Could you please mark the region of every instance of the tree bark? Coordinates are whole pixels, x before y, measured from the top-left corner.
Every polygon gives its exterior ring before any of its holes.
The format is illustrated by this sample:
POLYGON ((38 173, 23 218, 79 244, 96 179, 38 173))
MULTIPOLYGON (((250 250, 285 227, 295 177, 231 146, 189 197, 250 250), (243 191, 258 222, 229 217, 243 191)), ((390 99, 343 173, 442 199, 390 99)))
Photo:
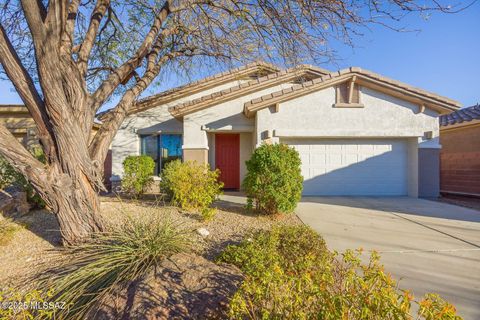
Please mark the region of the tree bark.
POLYGON ((100 202, 95 188, 86 177, 80 177, 75 180, 69 175, 62 173, 57 173, 55 177, 62 177, 54 182, 49 189, 44 189, 48 192, 43 196, 48 200, 50 208, 56 215, 58 220, 63 241, 64 244, 71 245, 83 241, 92 235, 92 233, 105 231, 105 224, 100 212, 100 202))
MULTIPOLYGON (((94 232, 100 232, 105 230, 105 224, 100 213, 100 207, 95 185, 79 170, 74 173, 65 171, 57 164, 47 166, 35 159, 4 126, 0 124, 0 155, 4 156, 15 168, 26 177, 45 202, 50 210, 56 215, 64 244, 71 245, 83 240, 94 232)), ((62 154, 63 160, 71 159, 73 162, 77 154, 73 153, 62 154)))
POLYGON ((91 95, 87 89, 86 76, 90 55, 102 20, 110 5, 110 0, 97 0, 87 33, 83 42, 79 45, 76 59, 72 56, 76 14, 80 2, 75 0, 70 3, 58 0, 51 0, 46 11, 41 2, 21 0, 28 26, 31 32, 36 61, 36 69, 41 89, 37 89, 10 42, 4 29, 0 24, 0 43, 1 63, 32 115, 39 131, 42 146, 47 155, 47 163, 44 165, 38 161, 10 134, 6 128, 0 125, 0 153, 19 171, 28 179, 50 209, 57 217, 64 244, 71 245, 82 241, 94 233, 104 231, 106 227, 100 212, 100 204, 97 191, 103 187, 102 176, 104 159, 110 142, 129 109, 141 92, 149 85, 158 74, 162 60, 155 64, 159 48, 152 49, 153 44, 159 36, 164 22, 170 12, 168 0, 156 15, 150 29, 136 53, 108 77, 96 92, 91 95), (124 94, 114 117, 100 129, 90 147, 89 140, 96 111, 112 94, 121 82, 138 68, 149 54, 151 59, 141 80, 124 94))

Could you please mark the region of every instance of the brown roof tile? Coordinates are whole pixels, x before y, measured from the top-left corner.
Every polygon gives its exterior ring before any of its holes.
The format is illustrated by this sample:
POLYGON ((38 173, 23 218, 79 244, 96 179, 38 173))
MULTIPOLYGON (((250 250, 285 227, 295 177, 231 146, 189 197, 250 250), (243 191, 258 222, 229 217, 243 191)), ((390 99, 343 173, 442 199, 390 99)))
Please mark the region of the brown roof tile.
POLYGON ((310 81, 305 82, 301 84, 295 85, 290 88, 282 90, 271 95, 266 95, 261 98, 265 98, 261 102, 253 100, 245 103, 245 112, 247 115, 255 111, 259 108, 266 107, 268 103, 272 104, 288 100, 295 97, 303 92, 307 93, 313 91, 318 87, 323 88, 322 84, 335 82, 335 79, 341 79, 345 78, 345 81, 352 76, 356 75, 367 81, 372 80, 377 81, 383 84, 391 85, 404 91, 410 93, 423 97, 428 98, 436 104, 442 107, 452 110, 460 107, 460 103, 456 101, 412 86, 393 79, 388 78, 376 73, 356 67, 352 67, 350 68, 344 69, 324 75, 310 81))
POLYGON ((306 65, 302 65, 277 72, 247 82, 221 91, 221 98, 214 93, 170 107, 169 110, 174 116, 178 117, 222 102, 227 99, 234 97, 238 94, 242 93, 246 93, 252 90, 260 90, 266 86, 271 86, 284 81, 291 81, 292 79, 306 75, 317 77, 321 75, 325 75, 327 71, 323 69, 306 65))
POLYGON ((469 122, 475 120, 480 120, 480 105, 478 104, 473 106, 465 108, 460 109, 449 114, 444 115, 440 116, 439 120, 441 126, 447 126, 465 122, 469 122))
MULTIPOLYGON (((182 86, 177 87, 143 99, 139 100, 129 114, 133 114, 137 112, 143 111, 161 104, 167 103, 192 94, 215 86, 226 82, 235 80, 239 77, 252 75, 259 72, 273 73, 281 70, 276 66, 267 62, 258 61, 236 68, 207 77, 197 81, 192 82, 182 86)), ((97 115, 100 119, 106 112, 97 115)))

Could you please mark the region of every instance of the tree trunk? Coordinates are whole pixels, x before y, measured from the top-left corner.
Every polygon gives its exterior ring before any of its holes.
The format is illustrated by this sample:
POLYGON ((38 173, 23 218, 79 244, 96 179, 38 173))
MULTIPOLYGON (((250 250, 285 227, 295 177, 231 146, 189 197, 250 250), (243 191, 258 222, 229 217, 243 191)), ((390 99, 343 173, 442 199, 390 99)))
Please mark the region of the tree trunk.
POLYGON ((80 242, 86 239, 95 232, 101 232, 105 230, 104 222, 100 215, 99 208, 90 206, 94 203, 98 205, 99 201, 97 196, 93 196, 89 198, 77 198, 72 203, 71 199, 60 194, 55 198, 58 208, 58 212, 55 212, 57 216, 63 241, 63 244, 70 245, 80 242))
POLYGON ((100 212, 100 202, 94 186, 86 179, 79 179, 75 181, 69 176, 65 174, 61 174, 61 179, 57 180, 50 189, 44 190, 43 198, 46 199, 49 206, 54 214, 56 214, 64 244, 71 245, 83 241, 92 235, 92 233, 105 231, 105 224, 100 212))

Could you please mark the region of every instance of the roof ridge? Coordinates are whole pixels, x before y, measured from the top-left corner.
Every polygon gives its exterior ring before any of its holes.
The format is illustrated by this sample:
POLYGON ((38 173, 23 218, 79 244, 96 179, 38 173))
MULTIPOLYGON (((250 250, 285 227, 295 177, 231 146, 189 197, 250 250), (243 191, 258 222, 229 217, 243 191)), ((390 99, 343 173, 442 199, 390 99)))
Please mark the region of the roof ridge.
POLYGON ((362 75, 391 84, 411 92, 418 93, 439 101, 443 100, 452 105, 459 106, 460 102, 427 91, 407 84, 403 82, 392 79, 371 71, 357 67, 350 67, 331 72, 325 75, 309 81, 299 84, 293 86, 289 89, 271 93, 255 99, 253 99, 245 103, 246 108, 261 101, 266 101, 294 91, 301 90, 308 87, 325 82, 325 81, 340 77, 340 76, 348 74, 357 74, 362 75))
POLYGON ((282 77, 295 72, 305 72, 309 70, 313 70, 317 72, 328 72, 324 69, 320 68, 311 66, 311 65, 302 64, 290 68, 284 69, 280 69, 279 71, 248 81, 248 82, 233 86, 229 88, 219 91, 191 100, 183 102, 171 107, 169 107, 169 111, 177 111, 183 108, 194 105, 198 103, 216 99, 218 98, 251 86, 259 84, 275 79, 282 77))
POLYGON ((280 68, 270 63, 262 61, 256 61, 241 66, 230 69, 226 71, 220 72, 216 74, 202 78, 174 88, 168 89, 159 93, 145 98, 138 101, 137 104, 153 99, 160 96, 165 96, 170 94, 179 90, 185 89, 189 87, 197 85, 201 83, 204 83, 227 76, 242 71, 255 68, 256 67, 267 67, 272 69, 281 70, 280 68))

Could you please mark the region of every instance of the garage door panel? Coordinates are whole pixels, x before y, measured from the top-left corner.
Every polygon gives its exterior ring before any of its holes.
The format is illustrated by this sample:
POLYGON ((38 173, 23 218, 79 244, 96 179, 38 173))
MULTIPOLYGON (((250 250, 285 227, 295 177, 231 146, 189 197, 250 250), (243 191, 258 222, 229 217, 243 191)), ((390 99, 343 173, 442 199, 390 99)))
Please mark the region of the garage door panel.
POLYGON ((396 139, 287 139, 281 141, 292 146, 299 152, 302 163, 302 174, 304 178, 304 195, 407 195, 407 149, 405 140, 396 139))

